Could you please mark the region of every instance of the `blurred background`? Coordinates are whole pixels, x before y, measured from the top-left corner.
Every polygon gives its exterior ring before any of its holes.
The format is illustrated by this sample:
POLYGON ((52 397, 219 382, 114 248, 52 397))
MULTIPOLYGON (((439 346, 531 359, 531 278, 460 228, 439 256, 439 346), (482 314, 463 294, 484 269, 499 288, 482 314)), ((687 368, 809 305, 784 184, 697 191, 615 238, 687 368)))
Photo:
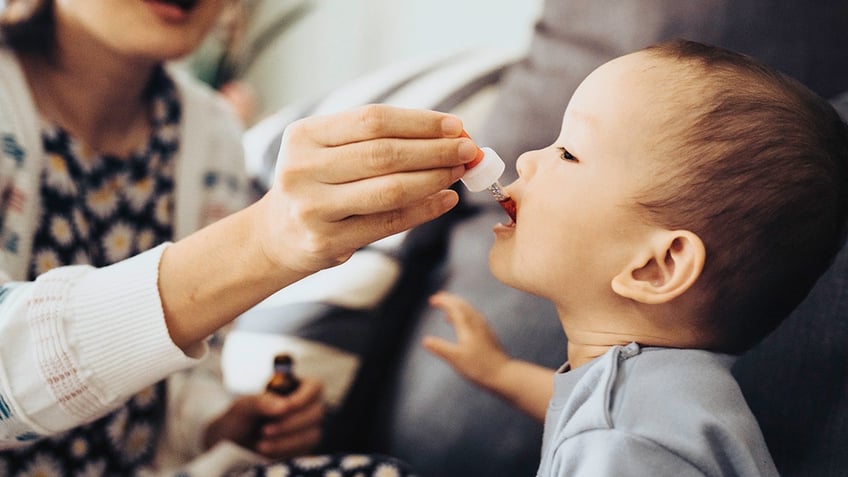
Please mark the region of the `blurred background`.
POLYGON ((397 62, 443 55, 484 47, 521 52, 527 47, 542 4, 541 0, 505 0, 497 2, 482 0, 466 0, 459 2, 446 0, 242 0, 241 36, 234 42, 235 50, 227 51, 228 30, 213 36, 189 63, 202 79, 216 86, 236 77, 250 86, 256 96, 256 108, 250 119, 249 124, 288 104, 317 98, 352 79, 397 62))

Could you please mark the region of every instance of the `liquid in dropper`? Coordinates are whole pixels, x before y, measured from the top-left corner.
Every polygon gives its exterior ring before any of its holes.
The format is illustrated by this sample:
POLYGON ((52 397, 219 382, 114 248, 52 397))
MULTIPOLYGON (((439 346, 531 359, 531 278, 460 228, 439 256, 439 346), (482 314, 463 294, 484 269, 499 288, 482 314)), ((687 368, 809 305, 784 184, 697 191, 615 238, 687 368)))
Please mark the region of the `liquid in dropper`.
POLYGON ((517 208, 515 202, 503 189, 499 181, 496 181, 487 188, 514 223, 516 219, 516 210, 517 208))
MULTIPOLYGON (((466 172, 462 181, 470 191, 477 192, 485 189, 490 191, 493 196, 509 216, 512 222, 516 222, 516 205, 513 199, 504 191, 499 179, 505 169, 505 164, 496 152, 489 147, 479 149, 476 158, 466 165, 466 172)), ((467 132, 463 131, 461 136, 470 138, 467 132)))

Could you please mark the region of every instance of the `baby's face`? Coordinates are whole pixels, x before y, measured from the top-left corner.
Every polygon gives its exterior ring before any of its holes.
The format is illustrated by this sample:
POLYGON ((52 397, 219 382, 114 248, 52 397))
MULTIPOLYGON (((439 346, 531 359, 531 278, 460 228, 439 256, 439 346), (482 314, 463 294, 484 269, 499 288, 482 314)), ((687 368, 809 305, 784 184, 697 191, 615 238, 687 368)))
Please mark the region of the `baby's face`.
POLYGON ((660 118, 667 118, 668 96, 664 96, 660 81, 670 73, 672 67, 641 52, 612 60, 596 70, 577 88, 564 114, 560 135, 550 147, 523 154, 517 161, 518 180, 507 188, 517 203, 517 220, 515 224, 495 227, 496 241, 490 254, 490 265, 495 276, 508 285, 551 299, 557 305, 568 306, 575 300, 597 300, 604 294, 611 294, 610 281, 633 257, 636 242, 646 237, 650 226, 643 215, 638 214, 634 196, 654 184, 658 163, 657 139, 663 134, 660 118))

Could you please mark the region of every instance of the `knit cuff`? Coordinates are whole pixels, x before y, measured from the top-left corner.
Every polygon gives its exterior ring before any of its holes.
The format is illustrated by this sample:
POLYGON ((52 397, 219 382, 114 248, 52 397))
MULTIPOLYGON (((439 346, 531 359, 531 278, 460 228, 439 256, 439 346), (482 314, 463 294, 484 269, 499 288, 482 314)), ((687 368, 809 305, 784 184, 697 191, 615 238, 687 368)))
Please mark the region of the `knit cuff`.
POLYGON ((43 376, 66 413, 84 421, 101 415, 122 403, 133 394, 174 372, 197 363, 173 343, 167 330, 158 289, 158 267, 166 243, 147 252, 107 267, 96 269, 84 266, 58 268, 39 277, 38 293, 31 297, 31 329, 40 336, 39 359, 43 376))

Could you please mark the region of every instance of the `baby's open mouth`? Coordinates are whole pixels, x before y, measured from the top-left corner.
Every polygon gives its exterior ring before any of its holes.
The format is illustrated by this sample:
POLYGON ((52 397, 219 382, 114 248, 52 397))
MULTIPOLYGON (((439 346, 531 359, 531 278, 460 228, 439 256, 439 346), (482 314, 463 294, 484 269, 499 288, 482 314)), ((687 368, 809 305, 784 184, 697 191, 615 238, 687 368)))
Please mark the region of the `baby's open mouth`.
POLYGON ((515 201, 510 197, 505 195, 502 199, 498 200, 498 202, 510 218, 510 222, 506 225, 510 226, 514 226, 516 221, 517 207, 515 201))

